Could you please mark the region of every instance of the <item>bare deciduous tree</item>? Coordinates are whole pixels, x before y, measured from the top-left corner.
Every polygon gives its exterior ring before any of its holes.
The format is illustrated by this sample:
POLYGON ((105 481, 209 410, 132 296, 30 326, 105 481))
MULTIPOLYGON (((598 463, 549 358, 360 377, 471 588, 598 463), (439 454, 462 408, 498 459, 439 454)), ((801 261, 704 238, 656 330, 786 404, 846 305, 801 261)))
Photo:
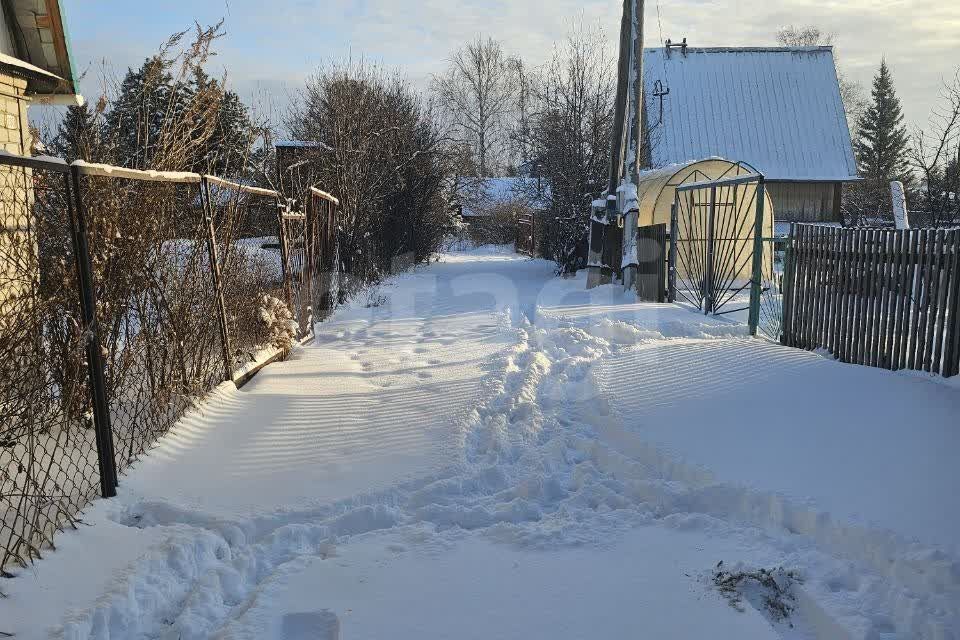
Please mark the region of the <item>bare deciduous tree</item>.
POLYGON ((517 90, 515 68, 497 40, 479 38, 453 54, 446 72, 433 78, 433 87, 450 121, 453 136, 463 143, 470 145, 477 170, 481 178, 493 175, 501 168, 509 127, 509 117, 515 108, 515 97, 517 90))
POLYGON ((855 139, 856 135, 857 124, 868 105, 864 88, 860 83, 847 77, 842 71, 835 45, 837 35, 822 31, 818 26, 810 25, 800 27, 790 25, 777 30, 776 39, 781 46, 795 47, 834 46, 834 55, 841 96, 851 133, 855 139))
POLYGON ((361 61, 323 68, 307 84, 293 104, 285 125, 295 139, 317 143, 305 158, 312 179, 341 199, 339 239, 341 271, 358 287, 391 271, 397 261, 425 261, 441 244, 452 223, 445 191, 449 178, 449 157, 433 104, 417 93, 400 76, 361 61))
POLYGON ((539 203, 545 210, 541 215, 547 219, 539 226, 543 234, 538 240, 542 254, 556 262, 560 272, 572 272, 583 266, 590 202, 606 189, 608 160, 612 124, 616 65, 600 34, 577 27, 569 36, 565 44, 555 50, 552 60, 531 80, 529 125, 524 144, 543 181, 526 181, 530 201, 539 203))
POLYGON ((910 155, 911 165, 922 174, 925 185, 920 189, 919 196, 925 219, 922 224, 937 227, 960 221, 960 124, 960 68, 958 68, 953 79, 942 86, 939 103, 934 107, 928 120, 928 131, 916 126, 913 133, 910 155))

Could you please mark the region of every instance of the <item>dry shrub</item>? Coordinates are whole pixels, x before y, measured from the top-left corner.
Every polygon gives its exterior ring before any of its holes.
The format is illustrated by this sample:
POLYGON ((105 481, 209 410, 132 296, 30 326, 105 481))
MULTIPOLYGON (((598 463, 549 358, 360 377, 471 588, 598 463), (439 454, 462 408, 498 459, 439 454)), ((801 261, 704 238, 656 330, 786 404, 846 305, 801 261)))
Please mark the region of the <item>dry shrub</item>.
POLYGON ((271 295, 263 295, 260 301, 259 312, 259 329, 264 336, 264 344, 277 349, 288 351, 292 347, 297 331, 297 325, 289 308, 285 302, 271 295))

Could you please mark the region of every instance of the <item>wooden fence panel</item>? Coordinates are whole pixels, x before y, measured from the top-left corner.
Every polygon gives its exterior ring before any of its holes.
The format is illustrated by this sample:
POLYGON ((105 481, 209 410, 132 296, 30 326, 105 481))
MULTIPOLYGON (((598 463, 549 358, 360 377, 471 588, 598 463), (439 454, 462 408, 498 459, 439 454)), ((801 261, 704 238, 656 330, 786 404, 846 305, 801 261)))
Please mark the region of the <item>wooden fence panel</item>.
POLYGON ((945 350, 943 372, 943 376, 951 376, 960 374, 960 231, 955 230, 951 233, 952 239, 952 263, 947 306, 948 312, 945 334, 945 350))
POLYGON ((638 296, 641 300, 661 303, 666 301, 667 263, 666 246, 666 224, 651 225, 639 227, 637 231, 637 244, 638 264, 636 286, 638 296))
POLYGON ((856 228, 843 229, 798 225, 793 230, 783 302, 783 344, 808 349, 825 348, 841 361, 891 369, 915 369, 951 376, 960 374, 960 229, 947 230, 939 229, 901 230, 856 228))

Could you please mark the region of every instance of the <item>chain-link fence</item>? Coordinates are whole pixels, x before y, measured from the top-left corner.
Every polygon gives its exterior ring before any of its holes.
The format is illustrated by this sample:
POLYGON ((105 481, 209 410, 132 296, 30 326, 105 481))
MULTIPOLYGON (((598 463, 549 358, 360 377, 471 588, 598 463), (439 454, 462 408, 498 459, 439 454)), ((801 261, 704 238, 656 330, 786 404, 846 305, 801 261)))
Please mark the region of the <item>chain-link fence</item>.
POLYGON ((23 161, 0 157, 0 205, 4 224, 0 238, 0 571, 11 562, 24 564, 40 555, 40 547, 51 542, 57 528, 73 522, 80 508, 99 493, 101 483, 86 362, 85 324, 82 317, 70 205, 70 175, 66 165, 23 161))
MULTIPOLYGON (((290 311, 305 294, 301 281, 281 258, 287 251, 280 223, 285 213, 279 193, 199 174, 154 172, 0 155, 0 204, 3 222, 0 250, 0 571, 35 560, 59 528, 75 523, 81 509, 97 495, 114 496, 118 476, 215 385, 244 376, 251 363, 290 346, 295 336, 311 333, 312 314, 290 311)), ((335 266, 335 233, 326 245, 316 247, 314 263, 335 266)), ((329 228, 331 213, 325 209, 322 221, 304 216, 306 228, 329 228)))

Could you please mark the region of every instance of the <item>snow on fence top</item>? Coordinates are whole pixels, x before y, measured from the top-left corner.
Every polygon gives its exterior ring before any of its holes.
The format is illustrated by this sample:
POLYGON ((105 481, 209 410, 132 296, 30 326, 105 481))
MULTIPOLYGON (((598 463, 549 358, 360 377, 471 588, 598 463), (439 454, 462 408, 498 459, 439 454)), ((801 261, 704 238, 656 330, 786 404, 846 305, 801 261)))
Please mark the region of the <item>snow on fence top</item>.
POLYGON ((209 175, 202 176, 209 182, 241 191, 253 195, 258 195, 277 198, 282 197, 280 193, 274 190, 245 185, 214 176, 209 175))
POLYGON ((312 194, 327 200, 334 204, 339 206, 340 203, 338 199, 330 194, 315 187, 310 187, 310 191, 312 194))
POLYGON ((161 182, 184 183, 198 183, 201 179, 200 174, 189 172, 178 172, 130 169, 106 164, 90 163, 80 160, 71 163, 84 175, 97 176, 161 182))
POLYGON ((685 54, 677 49, 650 48, 644 51, 645 97, 654 166, 676 163, 692 158, 723 157, 748 161, 770 180, 815 181, 848 181, 856 179, 857 172, 831 47, 775 48, 687 48, 685 54), (660 100, 664 114, 660 121, 660 100))

